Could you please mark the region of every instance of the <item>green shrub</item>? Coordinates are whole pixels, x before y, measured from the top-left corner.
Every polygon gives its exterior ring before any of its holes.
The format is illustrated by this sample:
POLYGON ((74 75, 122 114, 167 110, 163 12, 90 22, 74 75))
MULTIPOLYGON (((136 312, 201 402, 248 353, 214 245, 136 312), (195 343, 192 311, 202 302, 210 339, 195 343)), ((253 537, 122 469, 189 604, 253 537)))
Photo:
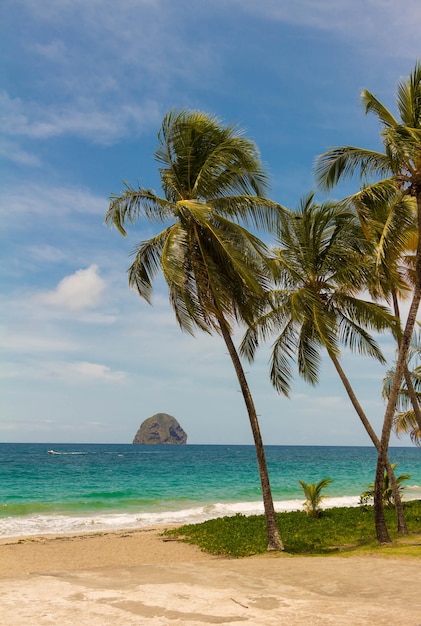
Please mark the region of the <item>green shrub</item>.
MULTIPOLYGON (((377 545, 375 532, 373 507, 369 506, 364 508, 358 507, 339 507, 324 510, 323 515, 319 517, 308 515, 303 511, 277 513, 278 524, 286 552, 297 554, 325 554, 342 552, 369 546, 375 549, 377 545)), ((167 531, 163 534, 198 546, 204 551, 217 555, 236 557, 242 557, 265 553, 267 548, 266 526, 264 516, 246 516, 238 514, 232 517, 225 517, 211 520, 198 524, 187 525, 167 531)), ((404 502, 405 516, 410 533, 421 533, 421 501, 404 502)), ((385 513, 387 525, 392 529, 396 527, 396 517, 393 509, 386 509, 385 513)), ((397 533, 391 529, 391 536, 397 538, 397 533)))

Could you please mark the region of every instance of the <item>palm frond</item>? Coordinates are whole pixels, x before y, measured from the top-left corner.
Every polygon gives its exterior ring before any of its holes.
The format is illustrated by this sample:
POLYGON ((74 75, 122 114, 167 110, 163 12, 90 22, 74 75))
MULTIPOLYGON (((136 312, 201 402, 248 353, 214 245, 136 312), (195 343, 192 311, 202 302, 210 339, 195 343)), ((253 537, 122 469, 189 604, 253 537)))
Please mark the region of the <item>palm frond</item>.
POLYGON ((171 231, 171 226, 149 240, 141 243, 134 251, 135 258, 128 271, 129 279, 129 285, 137 290, 140 296, 150 303, 152 291, 152 283, 154 278, 160 269, 162 252, 166 241, 171 231))
POLYGON ((416 420, 415 414, 413 410, 402 412, 397 413, 394 417, 393 424, 393 429, 396 435, 400 437, 405 434, 409 434, 412 442, 417 446, 421 446, 421 433, 420 429, 416 420))
POLYGON ((128 222, 132 224, 142 216, 150 220, 155 220, 163 222, 167 221, 173 217, 173 204, 164 199, 160 198, 151 190, 141 188, 135 189, 126 183, 124 192, 120 196, 115 195, 111 196, 110 203, 105 219, 105 223, 111 224, 119 230, 121 234, 126 235, 126 231, 124 225, 128 222))
POLYGON ((421 62, 417 62, 413 71, 408 80, 403 81, 398 84, 397 95, 397 102, 401 118, 405 125, 412 128, 421 128, 421 62))
POLYGON ((390 164, 390 160, 385 154, 378 152, 351 146, 334 148, 316 158, 315 170, 315 174, 318 184, 322 189, 329 190, 335 186, 340 179, 351 178, 358 169, 362 178, 372 175, 386 175, 391 173, 390 164))
POLYGON ((400 189, 400 187, 396 180, 392 177, 389 177, 370 184, 365 185, 357 192, 342 200, 340 204, 347 206, 353 206, 357 211, 360 218, 361 219, 367 218, 367 207, 372 207, 379 203, 387 204, 389 202, 393 201, 400 189))
POLYGON ((270 363, 270 379, 277 392, 289 397, 290 385, 292 378, 291 364, 294 360, 298 346, 296 330, 292 321, 289 321, 281 331, 274 343, 270 363))
POLYGON ((282 218, 287 209, 281 205, 269 199, 258 196, 237 195, 208 199, 207 204, 220 214, 235 220, 240 221, 247 227, 252 227, 266 230, 270 232, 276 232, 279 228, 282 218))
POLYGON ((387 127, 393 127, 399 124, 398 122, 387 108, 370 92, 366 89, 363 89, 361 93, 361 99, 364 106, 366 114, 371 112, 377 115, 380 121, 387 127))
POLYGON ((308 324, 304 324, 301 330, 298 346, 297 359, 298 371, 301 377, 307 382, 313 386, 317 384, 321 361, 320 352, 320 345, 313 340, 308 324))

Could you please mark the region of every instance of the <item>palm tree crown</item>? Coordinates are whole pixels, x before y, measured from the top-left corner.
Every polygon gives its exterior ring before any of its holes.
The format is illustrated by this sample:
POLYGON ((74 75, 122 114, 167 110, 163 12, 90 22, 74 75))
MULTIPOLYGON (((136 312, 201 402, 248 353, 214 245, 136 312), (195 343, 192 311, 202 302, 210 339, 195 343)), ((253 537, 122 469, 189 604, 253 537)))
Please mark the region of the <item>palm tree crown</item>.
POLYGON ((299 374, 312 384, 317 383, 320 361, 320 349, 325 347, 331 357, 339 356, 341 344, 359 352, 384 360, 379 348, 367 329, 384 330, 394 324, 394 318, 384 306, 360 299, 357 294, 366 283, 370 266, 364 261, 368 246, 354 214, 332 203, 317 204, 314 200, 314 195, 310 194, 302 202, 298 210, 283 219, 279 233, 280 247, 277 254, 279 288, 273 290, 271 306, 247 331, 242 344, 242 351, 251 360, 260 340, 276 333, 271 362, 271 381, 279 391, 288 395, 291 373, 291 362, 297 360, 299 374))
MULTIPOLYGON (((401 120, 396 119, 388 109, 369 91, 364 89, 361 96, 366 113, 371 112, 377 116, 383 127, 381 135, 385 149, 385 153, 349 146, 334 148, 317 159, 316 164, 316 174, 319 184, 328 190, 336 185, 340 178, 352 176, 358 168, 365 181, 370 175, 391 177, 392 186, 383 185, 383 192, 397 187, 416 197, 421 193, 421 63, 417 62, 408 80, 399 83, 397 93, 397 106, 401 120)), ((373 192, 381 191, 382 185, 375 185, 373 192)))
POLYGON ((193 334, 195 327, 208 332, 215 328, 219 333, 220 314, 229 319, 250 321, 255 297, 260 297, 269 284, 270 274, 268 270, 266 246, 243 226, 251 225, 271 229, 275 227, 279 219, 280 206, 264 197, 267 182, 255 144, 233 127, 222 127, 217 119, 199 112, 182 111, 169 113, 165 116, 159 136, 159 146, 156 152, 164 197, 160 197, 152 190, 127 186, 122 195, 112 197, 106 219, 125 234, 124 222, 132 222, 140 217, 169 224, 159 234, 139 245, 135 252, 135 258, 129 270, 129 282, 143 298, 150 302, 153 278, 161 269, 170 289, 170 300, 181 328, 193 334))

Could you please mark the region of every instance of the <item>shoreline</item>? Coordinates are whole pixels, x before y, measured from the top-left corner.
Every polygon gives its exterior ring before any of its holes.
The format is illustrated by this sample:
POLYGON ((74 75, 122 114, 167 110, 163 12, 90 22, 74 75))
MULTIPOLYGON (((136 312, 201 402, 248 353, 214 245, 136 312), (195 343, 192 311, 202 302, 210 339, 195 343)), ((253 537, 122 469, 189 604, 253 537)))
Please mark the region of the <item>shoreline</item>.
POLYGON ((147 529, 106 533, 96 532, 88 535, 28 537, 0 542, 0 594, 2 598, 2 623, 13 626, 29 623, 46 626, 54 622, 92 626, 123 624, 127 626, 171 626, 176 623, 203 626, 215 624, 272 626, 279 623, 295 626, 310 623, 314 626, 390 626, 420 626, 421 598, 413 591, 421 583, 420 562, 418 558, 385 557, 376 554, 344 556, 299 556, 282 553, 274 553, 239 559, 217 557, 204 553, 197 547, 160 536, 165 527, 154 526, 147 529))
MULTIPOLYGON (((101 513, 97 511, 93 511, 70 515, 62 512, 40 513, 33 513, 26 515, 4 516, 0 517, 0 541, 30 537, 49 536, 66 536, 89 535, 97 533, 130 532, 157 527, 173 527, 188 524, 198 524, 211 519, 240 514, 247 516, 264 514, 263 504, 260 500, 253 502, 217 502, 190 506, 186 509, 154 512, 149 510, 134 512, 130 510, 118 509, 101 513)), ((353 495, 327 497, 323 501, 321 507, 325 509, 336 507, 359 507, 359 496, 353 495)), ((274 501, 276 513, 280 513, 292 511, 303 510, 304 498, 274 501)), ((414 488, 408 487, 407 492, 414 492, 404 494, 404 501, 421 500, 421 490, 418 486, 414 488)))
MULTIPOLYGON (((264 510, 262 500, 248 502, 216 502, 191 505, 184 509, 164 511, 139 510, 135 512, 117 508, 111 511, 101 512, 96 511, 75 513, 71 514, 59 512, 43 513, 32 513, 28 515, 20 515, 0 517, 0 542, 4 539, 45 535, 61 536, 89 534, 97 532, 127 532, 145 529, 155 526, 164 527, 171 527, 199 523, 216 518, 235 515, 239 513, 246 516, 264 514, 264 510)), ((359 496, 327 496, 322 505, 322 508, 358 506, 359 496)), ((303 510, 304 498, 298 499, 279 500, 274 502, 275 510, 279 513, 299 510, 303 510)))

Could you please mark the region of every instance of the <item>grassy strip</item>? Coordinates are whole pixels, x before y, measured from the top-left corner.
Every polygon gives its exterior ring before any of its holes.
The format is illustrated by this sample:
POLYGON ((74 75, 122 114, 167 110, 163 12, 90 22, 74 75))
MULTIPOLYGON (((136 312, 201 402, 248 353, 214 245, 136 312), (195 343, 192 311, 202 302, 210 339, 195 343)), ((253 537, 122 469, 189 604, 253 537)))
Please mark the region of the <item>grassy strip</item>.
MULTIPOLYGON (((376 550, 373 507, 340 507, 324 510, 319 518, 308 516, 302 511, 278 513, 278 523, 286 552, 297 554, 325 554, 343 552, 359 549, 376 550)), ((163 535, 172 536, 188 543, 198 545, 202 550, 215 555, 242 557, 265 553, 267 546, 265 521, 264 516, 246 516, 239 514, 232 517, 225 517, 211 520, 198 524, 187 525, 167 531, 163 535)), ((410 535, 409 539, 403 540, 403 545, 410 549, 404 553, 421 557, 421 501, 411 501, 404 504, 407 524, 410 535)), ((393 529, 397 527, 394 509, 385 511, 387 523, 393 539, 401 538, 393 529)))

